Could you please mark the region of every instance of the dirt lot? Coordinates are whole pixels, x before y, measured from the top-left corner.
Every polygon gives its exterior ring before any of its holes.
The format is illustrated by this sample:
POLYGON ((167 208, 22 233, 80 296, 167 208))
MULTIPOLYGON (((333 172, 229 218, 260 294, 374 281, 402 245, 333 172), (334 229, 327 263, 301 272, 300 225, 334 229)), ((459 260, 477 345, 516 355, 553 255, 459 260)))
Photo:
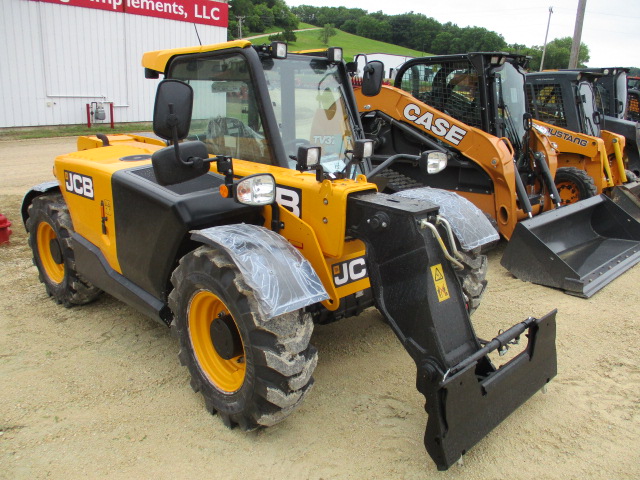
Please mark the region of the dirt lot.
POLYGON ((51 302, 38 280, 19 215, 22 196, 29 187, 51 178, 52 157, 74 149, 75 138, 0 142, 0 212, 13 221, 11 243, 0 248, 0 478, 15 479, 119 478, 312 479, 455 479, 640 479, 640 383, 639 350, 640 265, 635 267, 588 301, 513 279, 498 263, 502 247, 490 254, 489 288, 473 320, 479 336, 488 337, 529 315, 539 316, 558 307, 558 375, 549 385, 547 394, 538 393, 466 455, 463 464, 439 473, 423 449, 423 437, 426 420, 422 397, 415 388, 414 364, 376 311, 315 330, 312 340, 320 355, 314 390, 301 408, 281 425, 249 434, 225 428, 220 420, 205 413, 201 396, 191 391, 187 370, 179 365, 177 340, 164 328, 107 295, 89 306, 67 309, 51 302))

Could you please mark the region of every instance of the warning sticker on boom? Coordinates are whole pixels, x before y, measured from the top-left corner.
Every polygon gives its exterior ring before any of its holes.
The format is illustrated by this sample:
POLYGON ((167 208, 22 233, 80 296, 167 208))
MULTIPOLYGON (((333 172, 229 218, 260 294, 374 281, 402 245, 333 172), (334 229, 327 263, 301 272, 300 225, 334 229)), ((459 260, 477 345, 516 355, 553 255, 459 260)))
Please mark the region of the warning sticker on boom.
POLYGON ((443 272, 442 264, 438 264, 430 267, 435 287, 439 302, 445 301, 450 298, 448 287, 443 272))

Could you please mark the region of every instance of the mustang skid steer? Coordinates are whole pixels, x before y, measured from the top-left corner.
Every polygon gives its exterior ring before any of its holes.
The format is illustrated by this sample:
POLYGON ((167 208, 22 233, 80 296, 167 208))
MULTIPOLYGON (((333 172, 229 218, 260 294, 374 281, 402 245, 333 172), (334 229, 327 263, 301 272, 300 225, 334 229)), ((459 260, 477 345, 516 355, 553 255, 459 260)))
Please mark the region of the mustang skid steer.
MULTIPOLYGON (((425 396, 428 421, 423 443, 439 469, 446 469, 556 374, 555 312, 522 321, 486 343, 478 341, 471 323, 458 269, 468 269, 456 252, 456 246, 469 252, 494 239, 495 233, 479 210, 461 199, 448 199, 464 214, 463 226, 442 216, 437 203, 382 194, 368 180, 370 142, 364 139, 348 74, 338 48, 323 56, 288 55, 284 44, 254 47, 248 40, 215 45, 151 52, 142 56, 147 78, 166 77, 158 86, 154 115, 154 132, 171 144, 166 147, 136 136, 82 137, 78 142, 80 151, 55 158, 55 181, 34 187, 24 198, 23 215, 40 278, 50 296, 66 306, 88 303, 104 290, 172 328, 179 337, 181 362, 189 368, 192 388, 203 394, 207 410, 218 414, 226 425, 248 430, 275 424, 293 412, 311 388, 318 355, 310 340, 314 320, 325 322, 356 314, 375 304, 417 365, 417 389, 425 396), (526 332, 528 347, 498 370, 487 356, 526 332)), ((428 151, 420 158, 433 162, 428 151)))
POLYGON ((385 175, 388 181, 386 188, 408 197, 419 197, 419 193, 410 188, 426 185, 454 191, 470 200, 494 219, 502 236, 510 240, 501 262, 517 278, 562 289, 568 293, 589 297, 640 260, 640 225, 608 198, 600 196, 583 203, 552 210, 562 202, 554 181, 557 168, 556 152, 546 129, 534 125, 526 107, 523 66, 527 58, 510 54, 495 52, 418 58, 408 61, 398 69, 394 87, 382 86, 379 92, 356 88, 356 95, 366 135, 375 142, 374 165, 384 165, 387 159, 401 153, 417 155, 426 150, 438 150, 448 157, 446 169, 430 170, 426 164, 410 160, 397 161, 385 175))
POLYGON ((637 123, 619 118, 613 113, 621 110, 624 99, 616 101, 611 98, 615 90, 611 91, 604 87, 613 88, 613 80, 589 68, 589 71, 576 71, 566 70, 531 73, 526 75, 526 89, 530 109, 537 122, 548 127, 562 155, 575 169, 584 170, 582 186, 578 180, 575 185, 585 192, 595 186, 599 194, 603 189, 622 185, 635 180, 636 172, 640 173, 640 160, 638 142, 640 135, 640 127, 637 123), (590 169, 589 163, 595 166, 599 163, 603 164, 599 171, 590 169))

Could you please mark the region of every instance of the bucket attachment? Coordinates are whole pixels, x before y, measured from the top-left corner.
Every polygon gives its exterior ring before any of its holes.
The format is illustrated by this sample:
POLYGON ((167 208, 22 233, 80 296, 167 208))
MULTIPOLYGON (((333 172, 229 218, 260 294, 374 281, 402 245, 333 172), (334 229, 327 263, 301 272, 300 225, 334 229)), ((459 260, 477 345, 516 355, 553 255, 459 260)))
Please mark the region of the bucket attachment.
POLYGON ((624 210, 632 216, 640 223, 640 182, 634 182, 621 186, 614 187, 611 191, 610 196, 612 200, 624 210))
MULTIPOLYGON (((515 276, 521 280, 561 289, 570 294, 588 298, 640 261, 640 222, 603 194, 556 209, 518 223, 502 257, 501 264, 515 276)), ((636 208, 636 215, 640 215, 640 208, 636 208)))
POLYGON ((557 367, 555 340, 555 310, 540 319, 530 318, 514 326, 483 346, 475 335, 467 310, 463 293, 452 265, 446 258, 443 245, 438 242, 429 228, 422 228, 425 222, 432 222, 439 208, 429 201, 378 194, 354 194, 349 197, 347 227, 349 234, 366 243, 366 265, 377 307, 417 365, 417 388, 425 396, 428 419, 424 440, 426 449, 440 470, 446 470, 512 412, 556 375, 557 367), (528 336, 528 346, 524 351, 500 368, 495 368, 487 354, 493 351, 506 349, 507 345, 524 333, 528 336))

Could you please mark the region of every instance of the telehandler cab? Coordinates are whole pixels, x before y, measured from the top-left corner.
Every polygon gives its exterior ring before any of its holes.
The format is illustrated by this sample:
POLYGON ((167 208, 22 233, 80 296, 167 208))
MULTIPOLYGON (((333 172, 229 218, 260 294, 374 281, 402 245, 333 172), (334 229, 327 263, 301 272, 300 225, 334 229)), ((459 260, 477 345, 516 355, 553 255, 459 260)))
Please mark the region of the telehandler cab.
MULTIPOLYGON (((158 86, 154 115, 154 132, 171 145, 134 136, 115 135, 79 138, 79 151, 55 158, 55 181, 35 186, 25 197, 22 211, 39 276, 50 296, 65 307, 90 302, 104 290, 174 329, 180 341, 179 360, 189 368, 193 390, 202 392, 207 410, 218 415, 227 426, 239 425, 244 431, 275 424, 292 413, 311 389, 318 354, 310 342, 313 324, 356 314, 374 304, 417 364, 417 389, 425 396, 428 421, 423 443, 439 469, 446 469, 556 375, 555 312, 522 321, 485 343, 475 336, 459 271, 469 270, 464 257, 480 258, 478 250, 496 235, 481 211, 455 196, 445 200, 464 218, 445 217, 437 203, 378 193, 376 185, 368 181, 370 142, 365 141, 346 67, 337 48, 320 57, 287 54, 286 45, 254 46, 246 40, 227 43, 145 53, 142 61, 148 78, 166 77, 158 86), (524 334, 529 338, 526 348, 498 370, 487 356, 524 334)), ((413 160, 430 162, 429 153, 413 160)), ((379 82, 378 74, 365 81, 379 82)))

